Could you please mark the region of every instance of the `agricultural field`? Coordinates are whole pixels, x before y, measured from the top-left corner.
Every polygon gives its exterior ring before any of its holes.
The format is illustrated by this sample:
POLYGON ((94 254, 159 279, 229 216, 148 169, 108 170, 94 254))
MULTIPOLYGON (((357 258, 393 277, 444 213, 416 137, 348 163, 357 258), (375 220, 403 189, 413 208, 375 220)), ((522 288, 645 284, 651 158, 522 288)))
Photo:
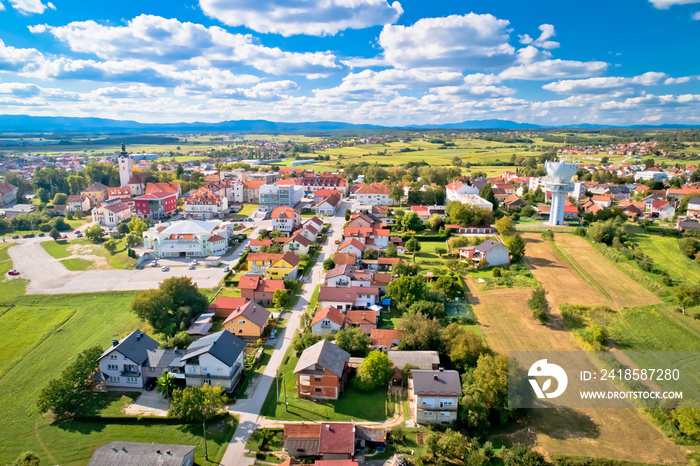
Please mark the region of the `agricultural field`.
MULTIPOLYGON (((550 455, 596 456, 645 463, 686 463, 682 448, 674 445, 636 409, 558 409, 533 411, 531 426, 536 433, 536 448, 550 455)), ((525 304, 530 295, 530 289, 503 289, 480 292, 471 278, 467 284, 472 292, 470 300, 486 341, 494 351, 505 354, 509 351, 537 350, 580 351, 579 345, 557 317, 553 316, 551 323, 546 326, 540 325, 532 316, 525 304)))

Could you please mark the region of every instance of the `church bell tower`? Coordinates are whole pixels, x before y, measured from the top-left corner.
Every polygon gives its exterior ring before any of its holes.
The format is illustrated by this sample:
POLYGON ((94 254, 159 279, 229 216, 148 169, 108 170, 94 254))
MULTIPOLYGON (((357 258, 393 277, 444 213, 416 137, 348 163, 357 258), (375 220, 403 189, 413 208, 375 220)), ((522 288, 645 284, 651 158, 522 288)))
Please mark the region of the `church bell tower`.
POLYGON ((121 151, 118 157, 119 169, 120 180, 120 184, 122 187, 127 185, 132 176, 132 161, 128 153, 126 152, 124 142, 121 145, 121 151))

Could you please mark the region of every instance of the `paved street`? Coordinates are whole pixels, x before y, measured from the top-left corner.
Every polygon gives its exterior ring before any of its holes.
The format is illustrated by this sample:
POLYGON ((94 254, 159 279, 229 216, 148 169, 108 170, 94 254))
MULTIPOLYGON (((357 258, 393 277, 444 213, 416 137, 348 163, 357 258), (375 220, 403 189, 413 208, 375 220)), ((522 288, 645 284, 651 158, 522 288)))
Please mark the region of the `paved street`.
MULTIPOLYGON (((320 284, 323 278, 323 270, 322 261, 333 253, 336 247, 334 241, 341 238, 344 221, 344 217, 334 217, 331 221, 332 234, 323 248, 318 260, 312 269, 307 283, 298 302, 291 311, 282 317, 289 318, 285 330, 279 334, 277 344, 269 362, 259 380, 255 391, 250 398, 237 401, 233 408, 232 413, 239 416, 239 424, 222 460, 221 464, 225 466, 252 465, 256 459, 244 457, 245 444, 254 430, 263 426, 264 420, 259 414, 275 375, 291 342, 299 327, 301 314, 305 312, 316 285, 320 284)), ((339 211, 344 213, 345 209, 342 205, 339 211)))

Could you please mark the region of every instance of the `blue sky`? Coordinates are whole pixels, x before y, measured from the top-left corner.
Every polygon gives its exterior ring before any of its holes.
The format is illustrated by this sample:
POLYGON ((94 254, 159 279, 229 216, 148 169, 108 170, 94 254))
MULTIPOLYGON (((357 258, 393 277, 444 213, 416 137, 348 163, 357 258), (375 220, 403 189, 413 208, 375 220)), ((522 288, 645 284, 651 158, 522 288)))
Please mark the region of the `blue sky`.
POLYGON ((223 0, 91 2, 60 0, 0 0, 0 114, 88 116, 155 122, 267 119, 278 121, 330 120, 389 125, 454 122, 483 119, 502 119, 552 125, 584 123, 613 124, 700 123, 700 0, 487 1, 287 0, 223 0))

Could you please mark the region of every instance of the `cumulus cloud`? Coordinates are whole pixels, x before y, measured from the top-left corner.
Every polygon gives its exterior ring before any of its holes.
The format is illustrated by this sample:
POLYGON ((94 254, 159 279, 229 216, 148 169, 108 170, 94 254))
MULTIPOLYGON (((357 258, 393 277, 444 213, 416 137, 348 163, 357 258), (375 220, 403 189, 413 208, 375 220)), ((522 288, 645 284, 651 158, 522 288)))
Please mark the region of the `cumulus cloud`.
POLYGON ((691 15, 691 19, 694 20, 700 21, 700 10, 698 10, 691 15))
POLYGON ((0 11, 5 11, 6 9, 5 5, 0 1, 0 11))
POLYGON ((11 5, 19 12, 24 15, 37 14, 43 14, 47 8, 54 10, 57 8, 50 2, 44 4, 39 0, 10 0, 11 5))
POLYGON ((700 3, 700 0, 649 0, 655 8, 660 9, 667 9, 675 5, 682 5, 689 4, 700 3))
POLYGON ((649 72, 638 76, 632 77, 598 77, 576 80, 563 80, 544 85, 543 89, 549 90, 557 93, 570 94, 601 94, 617 89, 650 86, 659 84, 663 81, 668 81, 666 73, 658 72, 649 72))
POLYGON ((404 11, 397 0, 390 4, 385 0, 259 0, 252 2, 248 0, 200 0, 199 3, 202 10, 206 15, 230 26, 244 26, 261 33, 274 33, 288 36, 301 34, 318 36, 331 35, 346 29, 361 29, 373 26, 394 23, 404 11))
POLYGON ((0 95, 8 96, 7 95, 18 97, 31 97, 39 95, 41 93, 41 89, 37 85, 29 83, 0 83, 0 95))
POLYGON ((48 33, 68 44, 72 51, 93 54, 105 60, 119 60, 134 59, 162 63, 180 63, 203 67, 229 68, 236 66, 249 65, 259 70, 274 74, 328 74, 344 69, 331 52, 289 52, 256 44, 250 35, 232 34, 219 27, 207 27, 203 25, 150 15, 141 15, 129 21, 126 26, 105 26, 92 21, 73 22, 63 26, 36 25, 29 28, 33 33, 48 33))
POLYGON ((585 62, 568 60, 554 59, 549 59, 551 53, 547 51, 542 51, 531 45, 522 49, 518 50, 518 57, 516 65, 506 69, 499 74, 500 79, 539 80, 545 80, 561 78, 576 78, 593 76, 602 73, 607 67, 607 63, 598 61, 585 62))
POLYGON ((539 26, 541 32, 540 36, 536 39, 532 39, 528 34, 520 35, 519 38, 521 43, 525 45, 531 45, 542 48, 547 49, 552 49, 556 48, 560 46, 559 42, 548 40, 556 35, 553 25, 549 24, 543 24, 539 26))
POLYGON ((688 82, 692 79, 691 78, 690 76, 685 76, 687 77, 671 78, 672 77, 667 78, 664 82, 665 85, 675 84, 679 84, 688 82))
POLYGON ((409 26, 399 26, 387 25, 383 29, 378 40, 387 62, 397 68, 404 69, 418 67, 443 67, 457 69, 468 69, 498 67, 512 63, 515 58, 515 49, 508 43, 510 37, 508 27, 509 21, 496 18, 490 14, 478 14, 471 13, 462 16, 456 15, 440 18, 424 18, 409 26))
POLYGON ((28 49, 17 48, 5 45, 3 41, 0 38, 0 71, 18 71, 26 67, 36 63, 43 58, 43 54, 34 48, 28 49))

